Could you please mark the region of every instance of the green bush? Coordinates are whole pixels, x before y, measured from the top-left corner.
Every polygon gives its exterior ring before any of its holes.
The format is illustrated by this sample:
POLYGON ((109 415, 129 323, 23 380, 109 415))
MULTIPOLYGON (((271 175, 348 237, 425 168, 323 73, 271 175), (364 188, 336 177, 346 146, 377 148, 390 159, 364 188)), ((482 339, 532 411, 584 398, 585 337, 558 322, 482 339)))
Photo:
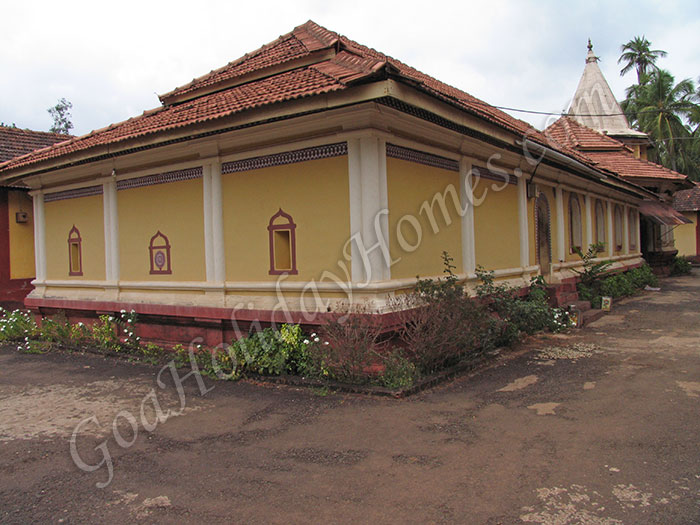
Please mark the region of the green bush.
POLYGON ((670 271, 670 276, 686 275, 690 274, 692 269, 691 263, 686 257, 682 256, 675 256, 671 264, 670 271))
POLYGON ((0 307, 0 341, 21 341, 28 344, 31 339, 34 338, 38 331, 38 327, 33 317, 29 312, 18 310, 8 311, 0 307))
POLYGON ((616 298, 632 295, 636 290, 629 277, 624 273, 608 276, 602 282, 600 288, 600 296, 608 296, 616 298))

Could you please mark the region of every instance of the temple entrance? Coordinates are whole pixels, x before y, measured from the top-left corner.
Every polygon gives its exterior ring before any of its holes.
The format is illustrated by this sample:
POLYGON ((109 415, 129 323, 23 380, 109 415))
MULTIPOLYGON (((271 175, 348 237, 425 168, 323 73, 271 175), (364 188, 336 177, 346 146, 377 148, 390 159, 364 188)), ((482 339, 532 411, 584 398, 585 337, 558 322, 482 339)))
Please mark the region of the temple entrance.
POLYGON ((537 259, 537 263, 540 267, 540 273, 547 276, 550 272, 551 254, 550 210, 548 202, 544 194, 540 193, 536 201, 535 212, 537 259))

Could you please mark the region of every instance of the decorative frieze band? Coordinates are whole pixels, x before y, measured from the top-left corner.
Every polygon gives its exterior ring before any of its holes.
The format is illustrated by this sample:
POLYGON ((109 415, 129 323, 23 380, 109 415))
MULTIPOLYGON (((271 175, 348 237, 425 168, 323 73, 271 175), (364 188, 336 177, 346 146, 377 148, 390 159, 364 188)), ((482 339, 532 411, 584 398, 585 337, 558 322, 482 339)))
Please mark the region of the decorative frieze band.
POLYGON ((103 185, 97 185, 93 186, 50 193, 46 193, 44 196, 44 202, 49 202, 70 199, 97 195, 101 195, 103 192, 103 185))
POLYGON ((347 142, 338 143, 301 149, 287 152, 256 157, 235 161, 223 163, 221 171, 224 174, 246 171, 263 168, 333 157, 347 155, 347 142))
POLYGON ((502 172, 497 172, 484 167, 472 166, 472 172, 474 177, 478 177, 503 183, 503 182, 507 182, 508 184, 517 185, 517 177, 513 175, 506 172, 505 169, 499 168, 502 172))
POLYGON ((459 170, 459 162, 455 160, 432 154, 423 152, 416 150, 387 143, 386 148, 386 156, 390 157, 448 170, 458 172, 459 170))
POLYGON ((202 167, 196 167, 187 169, 163 173, 123 180, 117 181, 117 189, 122 190, 160 184, 187 180, 201 178, 203 173, 202 167))

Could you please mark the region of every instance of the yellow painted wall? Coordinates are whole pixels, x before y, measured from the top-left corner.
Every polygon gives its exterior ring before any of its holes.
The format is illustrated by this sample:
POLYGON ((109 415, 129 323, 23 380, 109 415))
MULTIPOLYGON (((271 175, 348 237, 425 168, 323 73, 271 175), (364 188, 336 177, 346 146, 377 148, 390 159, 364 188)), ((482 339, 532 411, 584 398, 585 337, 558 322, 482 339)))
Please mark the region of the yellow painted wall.
MULTIPOLYGON (((540 194, 541 192, 546 198, 549 206, 550 214, 550 235, 551 249, 552 263, 557 263, 557 248, 558 244, 557 239, 557 216, 555 196, 553 188, 552 187, 539 184, 538 186, 540 194)), ((536 210, 534 204, 530 212, 529 218, 536 226, 536 210)), ((533 249, 535 264, 539 264, 536 257, 536 250, 533 249)), ((549 270, 544 268, 543 272, 545 273, 549 270)))
POLYGON ((345 282, 350 279, 338 266, 338 260, 344 261, 342 252, 350 234, 348 161, 346 156, 330 158, 222 175, 223 211, 227 281, 275 281, 277 275, 269 275, 269 241, 267 228, 271 217, 281 209, 292 217, 296 225, 296 249, 298 274, 288 276, 287 280, 307 281, 320 278, 324 270, 332 272, 345 282))
POLYGON ((101 195, 47 202, 45 206, 45 232, 47 275, 49 279, 103 280, 105 276, 105 259, 103 217, 103 199, 101 195), (68 237, 73 224, 77 227, 82 239, 82 262, 83 276, 69 276, 68 237))
POLYGON ((698 219, 698 212, 682 212, 686 218, 692 221, 692 224, 686 224, 676 227, 674 231, 675 239, 675 245, 678 250, 678 255, 690 256, 694 256, 698 255, 696 236, 696 231, 698 219))
POLYGON ((206 279, 204 243, 203 194, 203 179, 196 179, 121 190, 117 193, 119 222, 120 280, 143 281, 202 281, 206 279), (151 238, 159 231, 168 237, 171 248, 171 275, 151 275, 149 246, 151 238))
POLYGON ((14 191, 8 191, 10 258, 10 279, 26 279, 35 277, 33 223, 33 210, 32 199, 26 192, 14 191), (16 223, 16 213, 21 211, 27 213, 29 220, 25 223, 16 223))
POLYGON ((444 250, 453 258, 457 273, 463 270, 461 240, 461 219, 453 195, 457 195, 457 204, 459 204, 459 173, 398 159, 387 158, 387 183, 388 189, 390 249, 392 260, 401 259, 391 267, 391 275, 393 279, 421 277, 442 274, 444 268, 441 255, 444 250), (438 200, 431 206, 434 196, 439 193, 441 197, 451 184, 454 191, 446 195, 445 208, 448 214, 449 224, 445 220, 438 200), (437 230, 436 234, 431 223, 431 217, 437 230), (401 219, 406 216, 416 220, 401 219), (401 234, 396 230, 401 227, 401 234), (413 246, 417 246, 413 252, 413 246))
POLYGON ((473 190, 476 203, 485 195, 483 202, 475 208, 475 246, 476 264, 483 266, 486 270, 520 267, 519 249, 520 244, 519 233, 517 186, 510 184, 501 190, 503 183, 485 179, 481 179, 473 190))

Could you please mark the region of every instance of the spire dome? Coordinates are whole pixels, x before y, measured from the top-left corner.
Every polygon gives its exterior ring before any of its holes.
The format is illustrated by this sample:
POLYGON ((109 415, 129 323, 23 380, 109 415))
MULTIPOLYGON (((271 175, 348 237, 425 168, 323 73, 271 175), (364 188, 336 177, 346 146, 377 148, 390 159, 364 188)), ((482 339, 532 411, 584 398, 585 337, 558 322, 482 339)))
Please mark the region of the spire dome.
POLYGON ((603 74, 598 64, 599 58, 594 54, 592 41, 588 38, 588 50, 585 63, 584 71, 568 111, 568 115, 581 124, 602 133, 615 137, 631 137, 646 138, 645 134, 631 128, 623 112, 603 74))

